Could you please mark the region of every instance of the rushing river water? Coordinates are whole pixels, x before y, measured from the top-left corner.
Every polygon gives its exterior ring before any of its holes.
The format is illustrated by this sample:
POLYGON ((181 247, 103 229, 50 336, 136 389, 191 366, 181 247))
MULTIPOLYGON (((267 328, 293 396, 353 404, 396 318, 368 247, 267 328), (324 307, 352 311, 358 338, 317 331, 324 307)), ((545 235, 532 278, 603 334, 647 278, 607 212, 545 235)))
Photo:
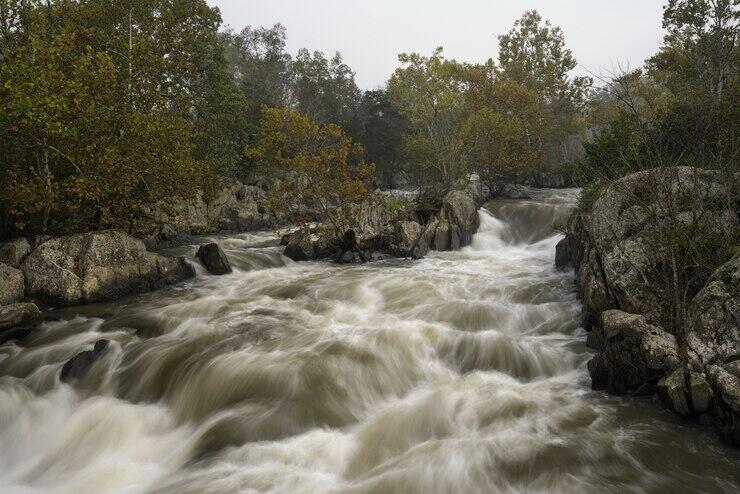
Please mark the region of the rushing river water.
POLYGON ((571 273, 558 272, 553 267, 555 243, 561 238, 552 227, 566 217, 577 191, 535 191, 535 200, 493 202, 480 212, 481 227, 471 246, 459 252, 433 253, 421 261, 392 260, 360 266, 338 266, 323 262, 294 263, 282 256, 273 234, 248 234, 218 238, 236 269, 230 276, 209 276, 200 268, 198 278, 169 289, 113 303, 57 311, 20 346, 0 346, 0 493, 211 493, 256 492, 316 493, 609 492, 737 492, 740 487, 740 454, 721 443, 712 430, 674 417, 650 399, 623 399, 592 392, 585 364, 589 357, 571 273), (102 337, 113 341, 106 352, 74 387, 58 382, 63 362, 102 337))

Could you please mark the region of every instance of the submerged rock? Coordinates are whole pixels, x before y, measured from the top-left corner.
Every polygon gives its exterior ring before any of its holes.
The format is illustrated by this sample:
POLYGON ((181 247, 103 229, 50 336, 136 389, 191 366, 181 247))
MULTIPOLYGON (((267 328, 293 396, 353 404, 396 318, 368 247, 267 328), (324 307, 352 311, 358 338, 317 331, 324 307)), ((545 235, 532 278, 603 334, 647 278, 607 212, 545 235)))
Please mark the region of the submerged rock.
POLYGON ((23 238, 18 238, 5 243, 0 246, 0 263, 6 264, 14 268, 18 268, 31 251, 31 246, 27 239, 23 238))
POLYGON ((60 378, 61 382, 66 383, 82 378, 89 367, 105 352, 111 342, 106 339, 101 339, 96 342, 92 350, 88 350, 81 352, 73 357, 65 363, 60 373, 60 378))
POLYGON ((51 239, 40 246, 22 263, 22 270, 25 275, 27 294, 53 305, 70 305, 116 299, 122 296, 157 289, 193 276, 193 268, 182 259, 176 259, 148 252, 142 242, 120 231, 106 231, 73 235, 51 239))
POLYGON ((21 271, 5 264, 0 264, 0 305, 4 305, 16 303, 24 297, 25 289, 24 277, 21 271))
POLYGON ((210 243, 200 246, 196 255, 211 274, 218 275, 223 275, 233 272, 228 258, 222 248, 216 243, 210 243))
POLYGON ((32 303, 15 303, 7 305, 0 306, 0 330, 4 330, 31 323, 40 315, 40 311, 36 305, 32 303))

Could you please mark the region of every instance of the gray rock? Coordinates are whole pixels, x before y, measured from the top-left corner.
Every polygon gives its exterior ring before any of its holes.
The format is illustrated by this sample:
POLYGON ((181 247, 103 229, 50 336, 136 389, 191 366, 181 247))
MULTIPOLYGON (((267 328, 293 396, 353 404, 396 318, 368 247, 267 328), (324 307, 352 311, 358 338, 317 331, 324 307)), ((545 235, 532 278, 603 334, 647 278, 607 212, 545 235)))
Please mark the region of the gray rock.
POLYGON ((620 394, 641 392, 642 387, 654 385, 667 372, 679 367, 678 350, 675 338, 660 327, 649 324, 645 317, 616 310, 602 312, 601 328, 603 332, 603 361, 599 363, 601 375, 591 377, 600 381, 604 380, 603 374, 608 375, 606 389, 615 394, 620 394))
POLYGON ((474 196, 464 191, 457 190, 453 190, 444 197, 439 217, 449 222, 452 234, 450 242, 453 250, 460 247, 470 245, 473 236, 478 229, 479 225, 478 207, 474 196), (457 227, 457 234, 455 234, 455 227, 457 227), (458 237, 456 243, 454 235, 458 237), (457 242, 458 246, 454 246, 457 242))
POLYGON ((98 359, 102 356, 109 346, 110 340, 102 339, 96 342, 92 350, 83 351, 73 357, 64 364, 60 373, 60 378, 61 382, 68 383, 79 379, 84 376, 90 366, 98 359))
POLYGON ((201 245, 196 254, 202 263, 211 274, 220 275, 231 273, 232 269, 228 258, 222 248, 216 243, 208 243, 210 244, 201 245))
POLYGON ((190 236, 211 234, 220 230, 233 232, 238 231, 249 231, 269 228, 280 221, 268 208, 264 190, 235 180, 208 194, 199 193, 191 199, 178 201, 157 207, 145 208, 144 212, 146 216, 154 220, 150 222, 141 222, 135 235, 146 239, 146 245, 151 248, 160 248, 168 246, 189 243, 190 236))
POLYGON ((319 236, 312 234, 309 228, 303 228, 291 233, 284 251, 284 255, 295 261, 302 261, 324 259, 330 257, 336 249, 332 246, 330 242, 319 236))
POLYGON ((32 303, 16 303, 11 305, 0 306, 0 330, 4 330, 31 323, 40 315, 40 311, 36 305, 32 303))
POLYGON ((556 244, 555 264, 558 269, 563 270, 570 267, 574 267, 577 265, 579 258, 582 254, 582 249, 577 239, 573 236, 566 236, 556 244))
POLYGON ((715 398, 713 412, 718 423, 723 437, 736 446, 740 446, 740 359, 722 366, 711 365, 707 367, 707 376, 713 389, 715 398))
POLYGON ((26 280, 26 291, 28 296, 37 298, 53 305, 71 305, 115 299, 125 295, 153 290, 191 277, 194 273, 192 267, 182 259, 176 259, 148 252, 142 242, 120 231, 106 231, 73 235, 51 239, 40 246, 22 263, 22 270, 26 280))
POLYGON ((676 412, 682 415, 696 415, 708 412, 711 408, 713 394, 710 386, 702 374, 678 368, 663 377, 658 383, 657 388, 658 394, 665 403, 676 412))
POLYGON ((412 221, 403 221, 396 224, 394 235, 391 245, 391 253, 395 256, 416 259, 423 257, 427 253, 428 249, 423 246, 420 241, 423 233, 423 227, 419 223, 412 221))
POLYGON ((740 255, 736 255, 732 260, 719 267, 706 284, 693 300, 690 308, 691 324, 687 340, 691 355, 694 360, 701 362, 705 365, 717 361, 723 361, 740 354, 740 255))
POLYGON ((23 238, 18 238, 7 242, 0 247, 0 263, 4 263, 14 268, 18 268, 30 252, 31 250, 31 246, 27 239, 23 238))
POLYGON ((439 221, 435 234, 433 242, 434 244, 434 250, 441 251, 446 251, 450 250, 450 226, 448 221, 443 219, 439 221))
POLYGON ((25 289, 24 277, 21 271, 5 264, 0 264, 0 305, 12 304, 19 301, 24 297, 25 289))

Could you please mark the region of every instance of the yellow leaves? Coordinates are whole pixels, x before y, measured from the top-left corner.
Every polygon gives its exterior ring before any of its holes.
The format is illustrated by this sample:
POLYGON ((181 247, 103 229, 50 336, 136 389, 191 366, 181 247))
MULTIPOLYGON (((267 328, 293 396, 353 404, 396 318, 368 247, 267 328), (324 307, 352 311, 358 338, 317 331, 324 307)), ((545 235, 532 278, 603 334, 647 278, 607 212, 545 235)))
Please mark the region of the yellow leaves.
POLYGON ((350 205, 362 202, 371 194, 366 185, 374 175, 374 167, 361 161, 361 147, 356 144, 336 125, 318 125, 305 116, 291 110, 264 108, 261 123, 261 140, 257 146, 248 150, 249 156, 255 160, 260 168, 277 172, 279 179, 270 194, 268 200, 278 213, 299 224, 305 223, 315 217, 328 223, 339 234, 348 227, 351 216, 348 212, 350 205))

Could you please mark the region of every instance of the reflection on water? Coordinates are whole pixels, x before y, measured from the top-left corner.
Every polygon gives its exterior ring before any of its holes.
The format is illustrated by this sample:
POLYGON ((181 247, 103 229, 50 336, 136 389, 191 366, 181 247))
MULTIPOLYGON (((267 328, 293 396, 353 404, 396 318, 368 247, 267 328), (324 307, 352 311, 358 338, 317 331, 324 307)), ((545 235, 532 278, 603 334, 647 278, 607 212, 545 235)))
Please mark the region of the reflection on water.
MULTIPOLYGON (((577 191, 535 191, 532 201, 497 201, 481 211, 481 228, 470 247, 455 253, 434 253, 420 261, 391 260, 363 266, 335 266, 325 262, 295 263, 283 257, 272 233, 217 237, 236 270, 230 275, 215 278, 200 270, 197 278, 173 288, 108 304, 58 311, 20 346, 0 347, 0 485, 4 493, 156 492, 161 493, 316 492, 734 492, 740 487, 738 452, 723 446, 711 431, 673 417, 650 400, 624 400, 591 392, 585 364, 589 357, 578 322, 580 313, 571 274, 554 271, 555 226, 566 217, 577 191), (103 336, 113 342, 106 353, 73 388, 57 380, 62 363, 103 336)), ((195 245, 171 250, 173 254, 194 255, 195 245)))

